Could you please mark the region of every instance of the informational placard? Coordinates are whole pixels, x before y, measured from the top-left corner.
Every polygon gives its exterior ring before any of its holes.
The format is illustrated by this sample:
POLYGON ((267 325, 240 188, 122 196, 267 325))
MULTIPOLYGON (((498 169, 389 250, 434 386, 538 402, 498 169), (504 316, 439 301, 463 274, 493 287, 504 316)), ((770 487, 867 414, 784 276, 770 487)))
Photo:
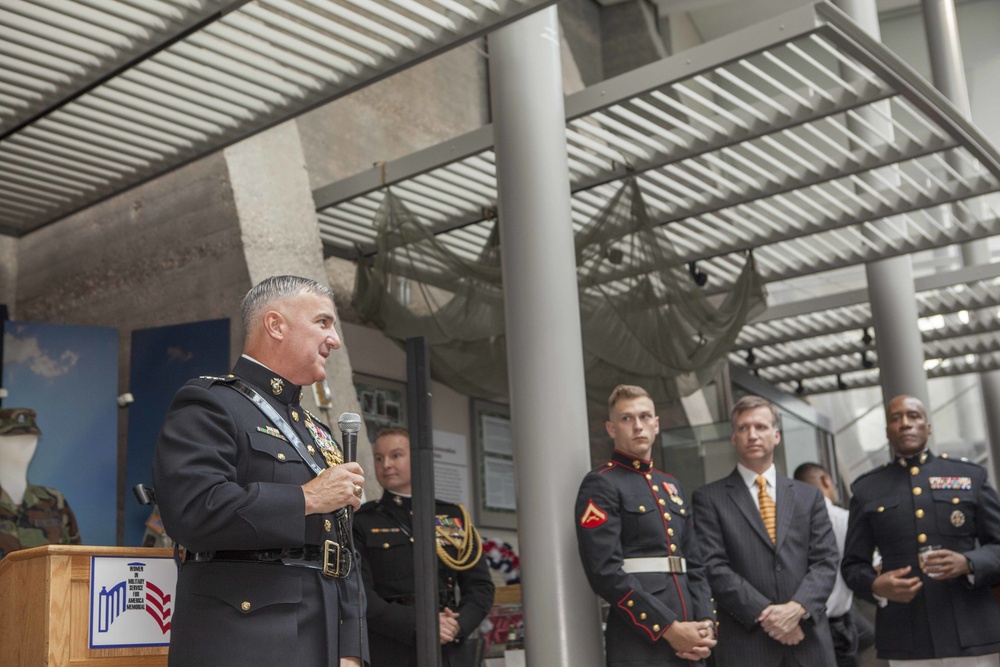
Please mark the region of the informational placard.
POLYGON ((516 510, 515 479, 514 462, 490 457, 484 460, 484 486, 486 494, 486 506, 492 509, 509 510, 516 510))
POLYGON ((433 430, 433 444, 435 495, 438 499, 454 503, 459 503, 468 508, 470 504, 470 489, 468 445, 467 440, 463 435, 444 431, 433 430))
POLYGON ((514 447, 509 406, 484 400, 474 399, 472 406, 472 431, 474 439, 472 450, 474 456, 476 516, 479 526, 516 529, 516 500, 514 447))
POLYGON ((145 557, 93 556, 91 561, 90 617, 89 648, 125 648, 169 645, 171 623, 177 579, 177 565, 170 557, 145 557))

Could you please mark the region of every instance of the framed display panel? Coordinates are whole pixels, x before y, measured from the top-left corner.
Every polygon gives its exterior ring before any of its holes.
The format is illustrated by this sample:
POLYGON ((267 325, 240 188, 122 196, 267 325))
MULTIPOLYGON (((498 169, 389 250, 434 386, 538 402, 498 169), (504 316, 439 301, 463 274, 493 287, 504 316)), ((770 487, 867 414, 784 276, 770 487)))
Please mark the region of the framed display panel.
POLYGON ((406 383, 354 372, 353 377, 362 416, 370 442, 374 442, 378 431, 384 428, 397 427, 407 428, 406 383))
POLYGON ((471 403, 471 432, 473 440, 475 509, 477 524, 482 527, 517 529, 514 458, 509 406, 474 398, 471 403))

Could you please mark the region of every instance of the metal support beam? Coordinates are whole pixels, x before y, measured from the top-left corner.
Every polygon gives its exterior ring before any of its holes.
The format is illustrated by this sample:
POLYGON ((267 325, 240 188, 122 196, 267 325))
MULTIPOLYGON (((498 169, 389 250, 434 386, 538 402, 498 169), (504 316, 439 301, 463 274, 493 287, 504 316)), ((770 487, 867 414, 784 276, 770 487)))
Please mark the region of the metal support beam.
MULTIPOLYGON (((866 265, 867 281, 876 333, 876 344, 880 365, 880 378, 884 403, 900 393, 918 397, 930 408, 926 374, 923 368, 923 353, 920 335, 911 257, 907 255, 873 261, 866 265)), ((875 0, 839 0, 836 5, 855 21, 862 30, 875 40, 881 39, 875 0)), ((866 141, 877 145, 891 139, 893 128, 887 119, 873 109, 865 109, 858 113, 869 127, 854 127, 855 132, 866 141)), ((887 172, 886 177, 892 179, 894 174, 887 172)))
MULTIPOLYGON (((958 30, 956 10, 954 0, 923 0, 922 4, 926 28, 933 81, 935 85, 959 110, 967 119, 971 121, 971 109, 958 30)), ((1000 481, 1000 411, 994 408, 1000 404, 1000 372, 992 371, 980 375, 979 379, 982 397, 994 482, 1000 481)), ((990 254, 988 241, 980 240, 963 244, 961 249, 964 265, 969 266, 990 264, 990 254)), ((978 205, 973 214, 981 214, 982 206, 978 205)))
POLYGON ((590 466, 581 330, 570 203, 558 19, 556 9, 551 7, 498 31, 489 37, 491 101, 496 145, 510 391, 516 477, 519 540, 522 552, 527 664, 549 667, 597 667, 603 664, 598 605, 583 573, 572 522, 551 519, 574 505, 578 485, 590 466))

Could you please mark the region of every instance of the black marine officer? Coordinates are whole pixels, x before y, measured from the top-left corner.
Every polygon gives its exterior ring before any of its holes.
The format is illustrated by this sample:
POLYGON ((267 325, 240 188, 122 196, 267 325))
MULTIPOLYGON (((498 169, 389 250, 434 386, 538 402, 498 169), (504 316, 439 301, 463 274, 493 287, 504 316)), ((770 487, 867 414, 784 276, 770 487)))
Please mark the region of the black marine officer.
POLYGON ((168 661, 171 667, 244 667, 248 665, 294 665, 298 667, 359 667, 366 657, 363 589, 349 548, 350 540, 346 508, 359 506, 364 476, 358 463, 346 463, 328 428, 299 406, 301 387, 324 379, 327 357, 341 345, 334 327, 334 306, 330 289, 314 281, 290 276, 268 278, 247 292, 240 311, 246 333, 244 352, 229 377, 193 379, 175 395, 157 441, 152 474, 166 532, 188 550, 178 578, 168 661))
POLYGON ((860 596, 879 605, 876 617, 876 645, 879 657, 907 667, 929 664, 942 667, 1000 664, 1000 609, 989 588, 1000 581, 1000 498, 988 482, 986 471, 974 463, 932 454, 926 447, 931 428, 924 405, 916 398, 904 395, 893 398, 887 408, 887 435, 895 459, 855 480, 842 570, 846 583, 860 596), (872 567, 875 548, 881 555, 880 573, 872 567))
MULTIPOLYGON (((368 603, 368 622, 371 641, 371 667, 404 667, 416 665, 416 630, 414 552, 412 534, 410 447, 408 432, 400 428, 382 429, 373 445, 376 478, 385 491, 380 500, 366 503, 354 514, 355 541, 361 554, 363 579, 368 603)), ((435 513, 436 550, 438 555, 439 625, 443 667, 479 667, 481 657, 476 652, 483 644, 475 632, 493 605, 494 587, 478 534, 461 505, 437 501, 435 513)))
POLYGON ((653 468, 650 453, 660 428, 652 400, 640 386, 619 385, 609 397, 609 420, 605 427, 616 445, 610 461, 589 473, 582 482, 576 502, 576 521, 579 551, 591 588, 611 605, 606 630, 607 664, 633 667, 685 665, 707 658, 715 644, 715 615, 690 512, 674 477, 653 468))

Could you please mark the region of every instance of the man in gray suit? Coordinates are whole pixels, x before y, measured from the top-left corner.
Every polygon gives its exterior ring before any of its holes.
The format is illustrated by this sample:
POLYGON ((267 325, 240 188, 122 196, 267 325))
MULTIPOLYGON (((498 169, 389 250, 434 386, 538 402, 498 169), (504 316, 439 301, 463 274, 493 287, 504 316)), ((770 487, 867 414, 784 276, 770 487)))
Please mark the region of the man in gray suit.
POLYGON ((779 475, 774 465, 774 449, 781 442, 777 407, 761 397, 747 395, 735 404, 731 415, 733 443, 740 461, 731 475, 696 490, 693 495, 695 525, 718 612, 719 625, 716 664, 720 667, 835 667, 835 656, 824 606, 835 582, 839 554, 822 494, 816 487, 779 475))

